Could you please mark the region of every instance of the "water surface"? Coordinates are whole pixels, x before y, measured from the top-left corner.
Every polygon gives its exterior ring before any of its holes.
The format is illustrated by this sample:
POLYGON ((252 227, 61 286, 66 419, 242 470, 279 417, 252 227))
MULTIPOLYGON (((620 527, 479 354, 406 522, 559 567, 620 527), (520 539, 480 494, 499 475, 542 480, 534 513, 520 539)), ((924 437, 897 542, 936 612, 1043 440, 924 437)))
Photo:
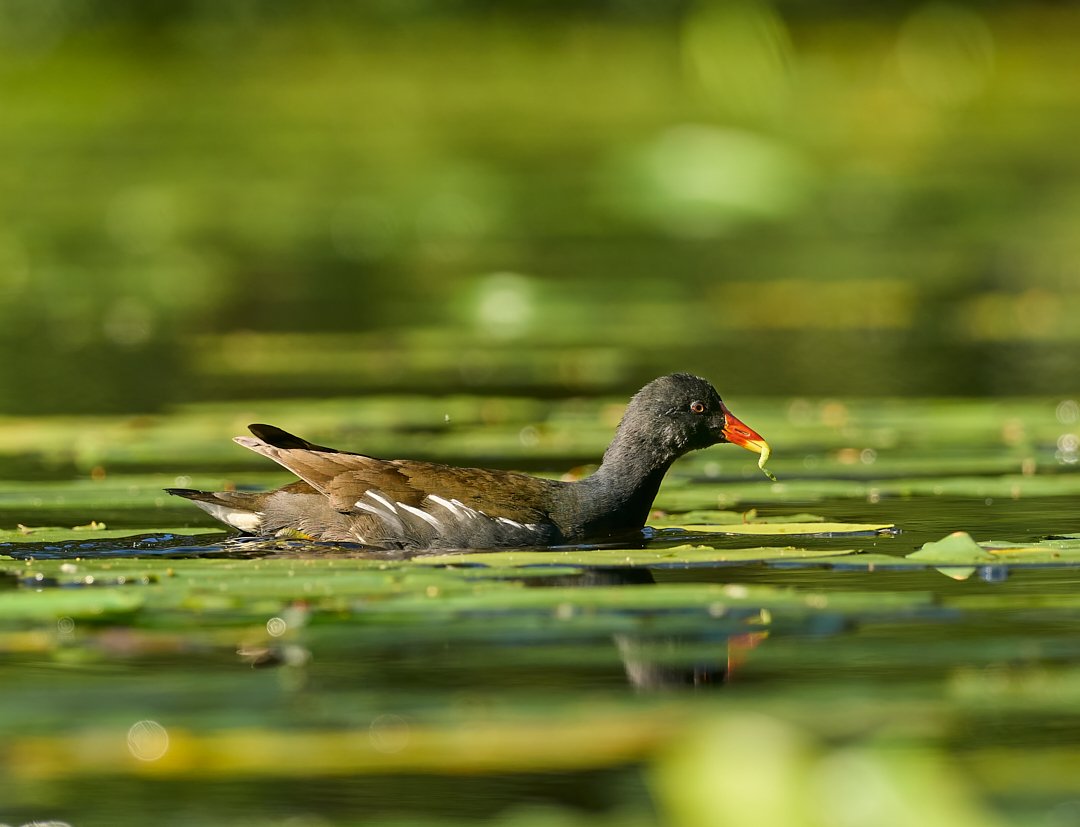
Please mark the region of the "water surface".
MULTIPOLYGON (((885 802, 903 796, 921 824, 947 812, 951 824, 1069 824, 1077 804, 1074 767, 1080 758, 1080 565, 989 564, 952 569, 860 567, 857 556, 706 564, 584 568, 559 558, 527 568, 439 565, 308 544, 256 545, 218 533, 178 534, 213 524, 200 512, 159 492, 165 484, 273 486, 286 478, 232 448, 228 422, 250 415, 239 410, 190 408, 132 432, 122 419, 41 427, 4 457, 12 472, 0 495, 2 524, 74 526, 98 519, 139 539, 7 539, 0 589, 0 682, 4 687, 0 820, 17 824, 52 818, 80 825, 189 824, 530 823, 696 824, 685 802, 716 821, 760 824, 883 823, 885 802), (88 456, 63 448, 63 429, 77 425, 98 444, 88 456)), ((739 413, 773 440, 778 485, 761 478, 750 454, 722 445, 679 462, 657 500, 656 522, 678 522, 680 511, 721 507, 753 519, 808 514, 830 521, 895 524, 891 533, 796 537, 694 535, 692 542, 721 551, 762 546, 886 554, 898 559, 955 531, 1022 544, 1080 531, 1075 466, 1059 454, 1054 401, 1009 402, 1024 438, 995 424, 995 408, 974 403, 847 403, 841 424, 826 404, 749 400, 739 413)), ((386 454, 499 454, 496 464, 555 473, 601 452, 611 421, 604 403, 498 407, 497 417, 418 431, 370 421, 380 402, 359 400, 328 415, 299 401, 276 406, 307 437, 348 447, 376 444, 386 454)), ((636 546, 663 551, 686 540, 660 527, 636 546)), ((444 403, 430 401, 433 422, 444 403)))

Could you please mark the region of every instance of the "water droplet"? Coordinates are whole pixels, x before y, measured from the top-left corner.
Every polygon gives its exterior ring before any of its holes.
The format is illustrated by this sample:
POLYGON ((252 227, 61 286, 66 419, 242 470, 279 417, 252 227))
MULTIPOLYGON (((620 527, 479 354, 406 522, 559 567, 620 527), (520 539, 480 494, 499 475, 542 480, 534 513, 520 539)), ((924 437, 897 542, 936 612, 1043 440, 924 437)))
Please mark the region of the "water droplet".
POLYGON ((478 287, 475 312, 476 322, 484 331, 503 338, 517 336, 527 331, 533 320, 537 298, 532 282, 525 276, 516 273, 503 272, 492 274, 484 278, 478 287))
POLYGON ((163 757, 169 749, 169 738, 167 730, 158 722, 151 720, 141 720, 131 726, 127 734, 127 741, 128 749, 134 757, 142 761, 156 761, 163 757))
POLYGON ((274 637, 279 637, 287 631, 288 625, 286 621, 279 617, 271 617, 266 623, 267 633, 274 637))
POLYGON ((410 739, 410 728, 407 720, 396 714, 383 714, 372 720, 369 729, 369 736, 372 746, 378 751, 384 753, 394 753, 399 752, 406 747, 410 739))
POLYGON ((1055 455, 1060 462, 1068 464, 1076 464, 1080 459, 1080 436, 1074 433, 1066 433, 1059 436, 1057 443, 1058 450, 1055 455))
POLYGON ((1069 399, 1059 403, 1056 409, 1056 419, 1062 424, 1068 425, 1080 421, 1080 404, 1075 400, 1069 399))

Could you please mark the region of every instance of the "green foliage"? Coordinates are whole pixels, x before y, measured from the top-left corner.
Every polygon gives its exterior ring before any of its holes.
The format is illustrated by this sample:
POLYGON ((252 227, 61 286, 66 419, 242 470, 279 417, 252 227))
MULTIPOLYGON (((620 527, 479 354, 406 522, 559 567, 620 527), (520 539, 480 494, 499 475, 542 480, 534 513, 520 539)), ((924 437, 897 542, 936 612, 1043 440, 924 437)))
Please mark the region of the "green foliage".
POLYGON ((740 393, 1048 393, 1071 382, 1078 294, 1058 263, 1072 259, 1078 175, 1071 139, 1078 92, 1061 80, 1080 26, 1074 11, 1039 5, 969 9, 774 8, 758 3, 576 6, 531 3, 492 17, 484 4, 378 4, 186 3, 147 13, 142 4, 15 2, 0 18, 0 78, 4 79, 5 167, 0 176, 0 412, 152 411, 189 398, 427 388, 622 390, 676 362, 707 373, 722 353, 728 387, 740 393))

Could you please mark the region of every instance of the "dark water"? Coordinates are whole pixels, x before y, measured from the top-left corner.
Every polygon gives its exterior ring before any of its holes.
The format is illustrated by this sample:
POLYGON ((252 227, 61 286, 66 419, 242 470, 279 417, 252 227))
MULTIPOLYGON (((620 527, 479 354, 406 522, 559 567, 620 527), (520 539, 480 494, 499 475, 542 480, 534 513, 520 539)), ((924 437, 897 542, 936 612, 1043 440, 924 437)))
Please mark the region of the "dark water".
MULTIPOLYGON (((219 824, 500 823, 548 823, 668 824, 651 758, 540 772, 518 765, 499 770, 308 773, 282 754, 277 772, 264 766, 249 778, 243 771, 193 768, 196 777, 154 777, 153 771, 104 775, 88 770, 79 735, 133 720, 167 721, 173 733, 253 728, 264 731, 355 730, 367 739, 383 721, 415 728, 465 721, 518 723, 537 715, 554 723, 583 709, 578 726, 612 708, 638 721, 679 709, 679 720, 767 713, 813 738, 826 753, 840 743, 918 744, 961 775, 951 781, 974 789, 981 808, 1015 823, 1066 824, 1075 793, 1073 774, 1059 763, 1080 750, 1080 718, 1072 681, 1080 655, 1079 569, 1055 567, 995 567, 958 582, 934 570, 871 571, 761 565, 604 572, 536 579, 531 588, 576 586, 594 588, 703 583, 766 585, 822 594, 880 593, 885 601, 878 610, 799 617, 778 613, 758 640, 726 622, 707 622, 696 612, 654 619, 630 608, 631 624, 612 616, 571 631, 496 614, 481 622, 465 617, 450 627, 373 625, 342 615, 307 627, 302 640, 259 662, 196 634, 156 649, 125 642, 122 628, 98 629, 84 653, 72 646, 46 657, 9 650, 0 666, 6 709, 4 729, 22 751, 40 734, 59 740, 62 763, 36 780, 32 771, 0 782, 0 813, 11 824, 49 817, 77 825, 142 824, 219 824), (925 604, 889 608, 888 597, 909 592, 932 595, 925 604), (1034 755, 1049 769, 1032 788, 1025 764, 1034 755), (1040 703, 1010 703, 1026 686, 1040 703), (71 749, 76 769, 63 770, 62 751, 71 749)), ((1080 530, 1080 516, 1066 499, 1042 498, 994 504, 982 500, 909 498, 883 504, 902 529, 899 535, 858 541, 867 550, 903 554, 959 525, 978 528, 979 538, 1039 539, 1049 524, 1062 533, 1080 530)), ((832 519, 873 519, 883 505, 838 500, 812 504, 815 512, 832 519)), ((167 552, 179 556, 222 553, 222 545, 188 545, 167 552)))

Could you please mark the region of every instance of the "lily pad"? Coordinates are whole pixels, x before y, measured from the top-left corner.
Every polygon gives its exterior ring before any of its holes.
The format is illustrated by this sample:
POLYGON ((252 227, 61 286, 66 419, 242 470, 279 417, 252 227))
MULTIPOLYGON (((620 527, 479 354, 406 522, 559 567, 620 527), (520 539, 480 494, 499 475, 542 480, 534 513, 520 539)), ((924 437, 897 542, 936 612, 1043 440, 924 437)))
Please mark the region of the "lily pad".
POLYGON ((659 516, 650 520, 650 525, 657 527, 675 526, 685 524, 702 524, 725 525, 752 523, 798 523, 825 522, 825 517, 807 513, 761 516, 755 508, 745 512, 732 510, 696 510, 683 513, 659 516))
POLYGON ((1016 545, 1008 546, 984 546, 992 555, 995 561, 1012 564, 1080 564, 1080 546, 1063 546, 1050 541, 1045 541, 1032 545, 1020 546, 1016 545))
POLYGON ((756 503, 817 502, 832 498, 850 498, 865 500, 870 497, 946 496, 972 498, 1012 499, 1031 497, 1068 496, 1080 495, 1080 473, 1060 473, 1051 475, 1006 474, 998 476, 976 476, 928 478, 916 477, 850 479, 822 478, 786 479, 778 484, 766 481, 714 482, 689 485, 677 480, 665 481, 656 500, 656 507, 675 512, 734 505, 748 500, 756 503))
POLYGON ((679 529, 696 534, 702 533, 707 534, 714 533, 734 535, 780 535, 803 536, 825 536, 875 534, 887 532, 896 527, 891 523, 853 523, 831 522, 813 522, 811 523, 743 523, 723 525, 699 524, 669 526, 670 529, 679 529))
POLYGON ((38 591, 6 591, 0 599, 0 620, 35 620, 65 617, 87 619, 102 619, 131 614, 144 604, 145 594, 134 589, 85 589, 65 590, 45 588, 38 591))
POLYGON ((921 549, 908 555, 908 559, 928 564, 955 564, 959 565, 997 563, 1021 564, 1080 563, 1080 541, 1068 538, 1050 539, 1032 543, 1011 543, 998 541, 978 543, 967 532, 955 532, 942 540, 925 544, 921 549))
POLYGON ((1020 543, 996 541, 978 543, 966 532, 955 532, 940 540, 926 543, 922 548, 903 557, 877 553, 857 552, 842 555, 770 560, 770 564, 789 567, 808 566, 825 566, 854 569, 896 569, 933 567, 956 579, 963 579, 982 567, 1008 565, 1080 565, 1080 538, 1058 537, 1031 543, 1020 543))
POLYGON ((990 562, 994 560, 994 556, 979 545, 967 532, 957 531, 940 540, 927 543, 920 549, 906 556, 907 558, 928 564, 944 564, 955 563, 962 564, 990 562))
POLYGON ((700 545, 683 545, 662 550, 644 549, 607 549, 564 551, 502 551, 436 555, 417 558, 415 562, 428 565, 472 565, 502 568, 513 568, 529 566, 574 566, 586 568, 593 567, 685 567, 714 564, 751 563, 770 561, 806 559, 852 554, 851 550, 812 550, 792 547, 719 549, 700 545))
POLYGON ((730 510, 695 510, 679 514, 663 516, 650 522, 651 527, 659 529, 675 529, 697 534, 760 535, 822 536, 874 534, 896 529, 893 523, 860 523, 826 522, 823 517, 812 514, 774 515, 763 517, 758 515, 755 508, 745 512, 730 510))
POLYGON ((85 526, 68 528, 56 527, 33 527, 25 526, 12 530, 0 529, 0 545, 10 545, 36 543, 56 543, 86 541, 132 537, 149 534, 162 535, 196 536, 207 534, 224 533, 224 528, 203 527, 157 528, 151 530, 126 528, 110 529, 101 524, 90 524, 85 526))

